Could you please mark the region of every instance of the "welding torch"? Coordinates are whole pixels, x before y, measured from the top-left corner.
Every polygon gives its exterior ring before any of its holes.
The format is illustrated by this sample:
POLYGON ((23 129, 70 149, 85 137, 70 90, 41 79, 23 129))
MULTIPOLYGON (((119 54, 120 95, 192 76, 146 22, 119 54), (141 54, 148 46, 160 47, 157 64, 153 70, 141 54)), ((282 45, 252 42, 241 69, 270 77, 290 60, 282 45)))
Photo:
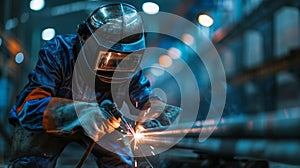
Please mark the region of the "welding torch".
POLYGON ((121 121, 120 124, 121 126, 118 128, 125 127, 124 133, 128 133, 133 134, 133 130, 131 126, 127 121, 123 114, 118 108, 116 104, 111 102, 110 100, 106 99, 107 100, 102 101, 100 105, 100 109, 101 107, 106 114, 109 120, 113 120, 113 118, 122 120, 121 121))

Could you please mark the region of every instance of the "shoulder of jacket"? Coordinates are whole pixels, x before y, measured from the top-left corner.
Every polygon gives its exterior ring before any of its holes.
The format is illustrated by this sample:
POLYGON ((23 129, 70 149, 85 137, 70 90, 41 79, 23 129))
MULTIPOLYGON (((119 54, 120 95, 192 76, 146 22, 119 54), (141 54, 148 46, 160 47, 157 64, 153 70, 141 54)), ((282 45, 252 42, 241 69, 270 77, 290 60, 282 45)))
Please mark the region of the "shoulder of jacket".
POLYGON ((48 50, 52 53, 61 52, 63 50, 69 50, 73 49, 74 46, 76 42, 77 35, 75 34, 63 34, 61 35, 57 35, 52 39, 48 41, 45 42, 43 46, 43 49, 48 50))

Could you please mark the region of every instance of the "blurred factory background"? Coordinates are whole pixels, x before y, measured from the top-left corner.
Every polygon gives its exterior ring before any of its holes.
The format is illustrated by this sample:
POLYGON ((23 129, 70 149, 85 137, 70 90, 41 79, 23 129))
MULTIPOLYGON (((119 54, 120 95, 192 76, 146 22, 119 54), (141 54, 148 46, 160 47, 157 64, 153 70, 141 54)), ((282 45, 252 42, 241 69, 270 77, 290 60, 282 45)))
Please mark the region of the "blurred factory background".
MULTIPOLYGON (((300 143, 299 139, 300 119, 300 86, 300 0, 294 0, 164 0, 140 1, 132 0, 118 0, 118 2, 127 2, 135 6, 139 10, 154 16, 157 11, 167 12, 181 16, 196 24, 212 42, 218 51, 225 70, 227 81, 227 98, 222 123, 237 120, 227 127, 221 126, 206 144, 196 143, 197 137, 190 135, 173 149, 171 153, 163 153, 160 159, 166 167, 278 167, 300 167, 300 143), (249 122, 240 116, 254 117, 254 119, 249 122), (221 128, 228 131, 221 132, 221 128), (256 120, 258 116, 260 120, 256 120)), ((104 1, 92 0, 83 1, 77 0, 1 0, 0 11, 0 141, 0 166, 7 164, 9 157, 9 148, 11 140, 12 129, 7 120, 9 111, 18 93, 27 82, 27 75, 36 63, 38 51, 44 42, 53 38, 55 34, 75 33, 77 24, 84 20, 89 13, 104 1)), ((162 55, 156 54, 149 61, 152 65, 164 68, 172 68, 172 63, 181 58, 189 64, 196 74, 201 96, 201 102, 197 122, 205 119, 210 99, 209 80, 205 68, 201 62, 194 63, 195 53, 191 52, 190 46, 201 48, 201 44, 195 44, 196 32, 187 31, 182 36, 181 42, 175 39, 150 32, 147 36, 147 43, 149 47, 159 47, 169 51, 162 55)), ((151 69, 147 74, 154 86, 158 86, 170 93, 168 101, 176 105, 180 101, 175 98, 177 93, 172 93, 174 82, 171 78, 161 83, 158 79, 164 78, 168 79, 167 75, 151 69)), ((58 167, 73 167, 85 150, 75 144, 67 149, 71 151, 78 147, 78 156, 74 157, 71 153, 64 152, 58 167)), ((171 27, 175 31, 184 29, 184 25, 176 25, 171 27)))

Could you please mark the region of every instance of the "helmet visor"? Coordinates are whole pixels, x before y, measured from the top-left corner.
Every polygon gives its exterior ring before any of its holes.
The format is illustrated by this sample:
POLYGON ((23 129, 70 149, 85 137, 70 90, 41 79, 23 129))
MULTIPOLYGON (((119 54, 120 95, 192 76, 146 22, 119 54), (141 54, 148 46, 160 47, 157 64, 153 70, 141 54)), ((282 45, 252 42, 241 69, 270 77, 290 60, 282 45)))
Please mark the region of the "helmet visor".
POLYGON ((105 51, 99 51, 98 58, 95 71, 105 71, 124 72, 135 72, 141 60, 142 54, 140 53, 124 53, 105 51))

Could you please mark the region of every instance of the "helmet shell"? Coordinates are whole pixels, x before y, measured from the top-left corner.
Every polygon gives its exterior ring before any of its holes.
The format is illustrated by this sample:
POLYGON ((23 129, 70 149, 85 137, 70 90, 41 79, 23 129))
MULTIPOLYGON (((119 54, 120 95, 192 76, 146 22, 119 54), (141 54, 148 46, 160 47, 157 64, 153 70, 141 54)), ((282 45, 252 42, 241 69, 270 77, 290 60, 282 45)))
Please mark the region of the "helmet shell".
POLYGON ((109 3, 111 4, 106 4, 99 7, 90 14, 86 21, 86 25, 89 32, 92 35, 97 39, 99 45, 109 50, 117 52, 133 52, 145 49, 145 41, 143 23, 142 18, 134 7, 128 4, 124 3, 109 3))

